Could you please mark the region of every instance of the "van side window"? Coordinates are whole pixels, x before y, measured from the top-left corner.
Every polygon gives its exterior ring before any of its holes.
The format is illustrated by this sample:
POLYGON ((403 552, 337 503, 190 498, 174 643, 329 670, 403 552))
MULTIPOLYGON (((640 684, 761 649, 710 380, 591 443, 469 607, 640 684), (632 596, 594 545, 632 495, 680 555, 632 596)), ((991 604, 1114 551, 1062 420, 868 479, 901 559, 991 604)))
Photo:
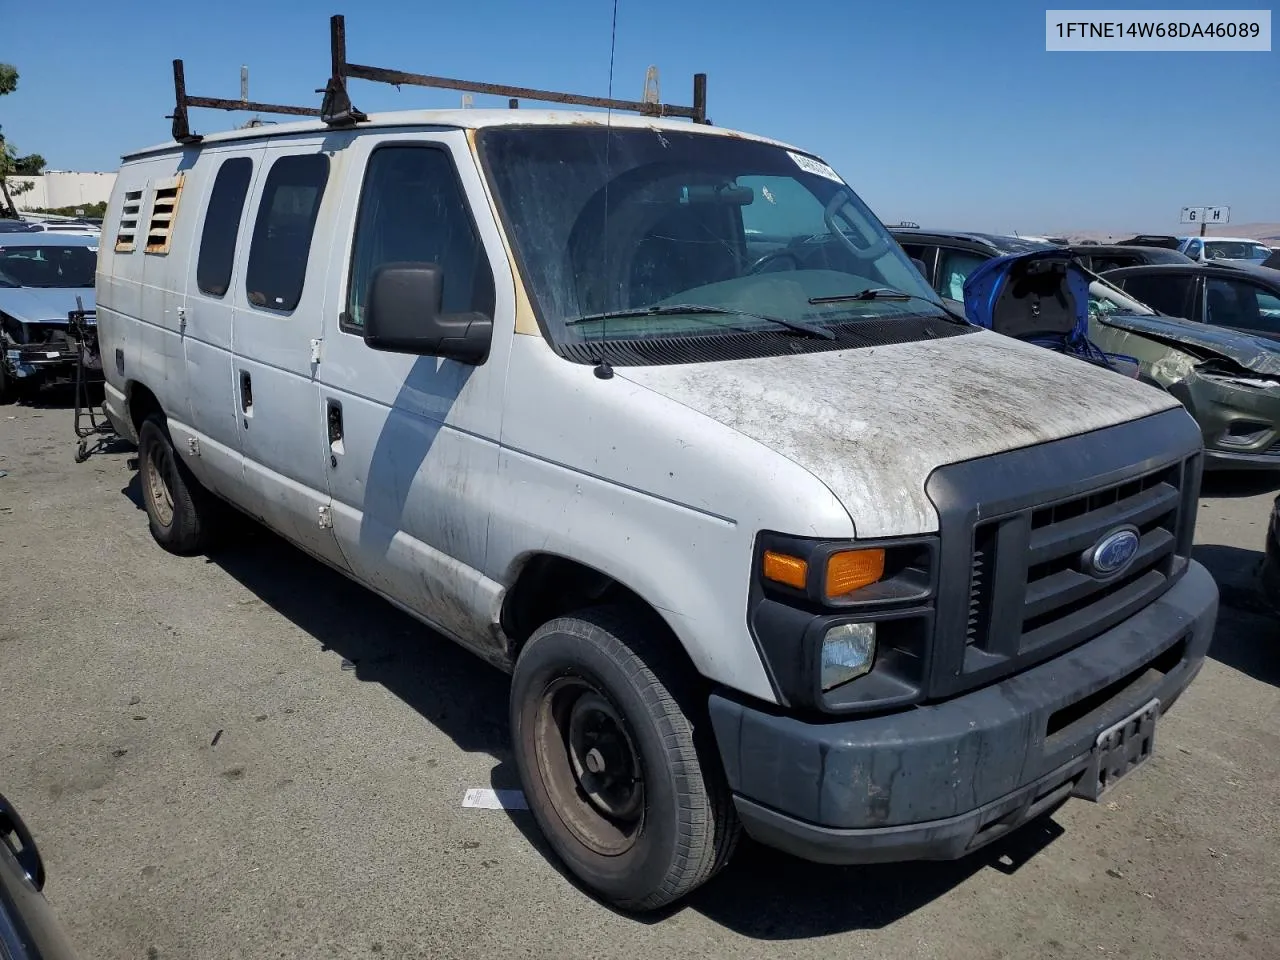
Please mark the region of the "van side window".
POLYGON ((365 303, 375 271, 385 264, 399 262, 433 263, 443 270, 442 313, 476 312, 492 317, 494 306, 494 282, 489 263, 468 208, 452 159, 446 150, 421 144, 379 147, 371 154, 364 181, 355 231, 346 309, 341 321, 344 328, 359 330, 363 327, 365 303))
POLYGON ((282 156, 270 167, 259 205, 247 266, 246 287, 249 302, 255 306, 282 311, 293 311, 301 298, 313 234, 329 171, 329 158, 322 153, 282 156))
POLYGON ((224 161, 219 168, 209 199, 201 237, 197 267, 197 285, 200 291, 210 296, 221 297, 226 294, 230 281, 235 253, 238 229, 252 174, 252 160, 246 157, 236 157, 224 161))

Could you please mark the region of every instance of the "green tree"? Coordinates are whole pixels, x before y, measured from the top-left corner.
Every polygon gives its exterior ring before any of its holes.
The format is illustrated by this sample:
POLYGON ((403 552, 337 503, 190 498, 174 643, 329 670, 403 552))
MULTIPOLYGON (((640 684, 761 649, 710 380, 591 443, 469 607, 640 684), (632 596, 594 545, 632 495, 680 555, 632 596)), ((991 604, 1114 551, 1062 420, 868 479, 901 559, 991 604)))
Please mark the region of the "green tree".
MULTIPOLYGON (((18 213, 12 198, 31 188, 30 183, 10 182, 12 176, 35 176, 41 173, 45 165, 44 158, 36 153, 20 157, 0 132, 0 193, 3 197, 4 210, 0 212, 7 217, 18 218, 18 213)), ((17 88, 19 77, 17 69, 10 64, 0 63, 0 96, 14 92, 17 88)))

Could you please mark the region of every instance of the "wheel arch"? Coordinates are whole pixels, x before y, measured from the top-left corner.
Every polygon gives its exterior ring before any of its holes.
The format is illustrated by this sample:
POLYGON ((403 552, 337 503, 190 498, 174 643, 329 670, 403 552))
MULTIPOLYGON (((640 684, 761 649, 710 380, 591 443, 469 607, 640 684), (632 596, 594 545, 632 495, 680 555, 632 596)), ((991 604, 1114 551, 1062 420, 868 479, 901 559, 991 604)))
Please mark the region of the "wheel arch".
POLYGON ((154 392, 141 382, 136 380, 129 380, 126 384, 125 390, 126 410, 136 435, 144 421, 153 414, 166 415, 162 405, 154 392))
POLYGON ((669 615, 618 577, 580 561, 553 552, 537 551, 522 556, 515 564, 516 572, 509 588, 504 593, 500 611, 500 624, 509 641, 512 663, 535 629, 548 621, 591 606, 616 605, 635 609, 639 614, 651 616, 662 628, 671 645, 678 650, 694 676, 701 676, 695 661, 669 615))

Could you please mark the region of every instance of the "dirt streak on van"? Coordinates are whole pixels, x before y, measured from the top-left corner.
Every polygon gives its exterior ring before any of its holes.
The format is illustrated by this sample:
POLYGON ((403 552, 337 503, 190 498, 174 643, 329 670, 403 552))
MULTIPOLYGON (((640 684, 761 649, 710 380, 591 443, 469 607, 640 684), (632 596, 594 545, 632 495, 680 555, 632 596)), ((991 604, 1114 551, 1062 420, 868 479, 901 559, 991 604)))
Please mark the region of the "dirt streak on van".
POLYGON ((628 908, 651 909, 680 898, 727 864, 740 831, 810 859, 837 862, 959 857, 1075 796, 1093 799, 1149 757, 1155 724, 1201 667, 1217 611, 1216 586, 1190 555, 1201 469, 1200 431, 1173 397, 1143 384, 976 328, 950 313, 853 189, 821 158, 766 138, 680 121, 520 109, 395 113, 337 129, 310 122, 210 135, 194 145, 165 144, 125 157, 105 221, 97 293, 110 419, 136 439, 150 528, 158 543, 177 554, 205 550, 228 503, 510 673, 513 752, 534 817, 567 867, 598 894, 628 908), (165 252, 113 242, 123 223, 148 222, 157 190, 183 177, 165 252))

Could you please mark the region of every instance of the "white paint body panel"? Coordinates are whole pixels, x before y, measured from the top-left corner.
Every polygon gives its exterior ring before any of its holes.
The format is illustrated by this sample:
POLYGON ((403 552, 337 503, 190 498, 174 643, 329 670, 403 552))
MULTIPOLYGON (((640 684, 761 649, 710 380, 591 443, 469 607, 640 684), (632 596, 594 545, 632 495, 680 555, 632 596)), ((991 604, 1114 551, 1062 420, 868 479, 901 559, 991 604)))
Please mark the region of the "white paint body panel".
MULTIPOLYGON (((475 367, 446 360, 370 350, 359 335, 340 328, 339 317, 345 306, 353 233, 350 227, 334 231, 323 274, 327 279, 328 295, 319 378, 321 402, 340 404, 344 435, 341 442, 325 446, 336 538, 352 570, 364 582, 393 597, 423 619, 495 659, 503 646, 494 628, 503 586, 487 575, 486 554, 490 507, 499 494, 495 486, 507 359, 514 330, 515 305, 512 277, 492 218, 476 224, 489 254, 496 290, 493 346, 487 363, 475 367)), ((481 179, 462 131, 408 131, 392 129, 360 137, 345 152, 345 164, 362 172, 372 151, 385 144, 434 146, 450 152, 472 208, 487 210, 481 179)), ((363 178, 351 176, 336 217, 343 225, 355 222, 363 178)))
MULTIPOLYGON (((236 290, 243 297, 244 273, 242 257, 234 259, 227 294, 219 298, 201 292, 197 282, 197 263, 199 236, 187 261, 185 346, 189 387, 189 422, 199 424, 203 454, 200 461, 202 481, 220 495, 235 501, 246 496, 244 466, 241 454, 241 431, 233 357, 233 332, 237 303, 236 290)), ((192 173, 187 200, 206 209, 218 173, 226 159, 246 156, 253 164, 249 194, 261 180, 266 150, 262 143, 238 150, 202 151, 201 166, 192 173)), ((241 215, 237 248, 246 244, 252 230, 252 210, 247 197, 241 215)))
MULTIPOLYGON (((160 147, 125 160, 106 217, 98 280, 98 315, 113 419, 124 419, 130 390, 145 386, 164 407, 180 452, 197 478, 295 543, 497 663, 508 653, 499 623, 502 600, 530 558, 547 554, 569 558, 619 580, 660 612, 704 676, 766 701, 775 698, 745 621, 755 538, 761 529, 831 539, 931 532, 939 523, 923 487, 937 466, 1104 427, 1178 406, 1167 394, 1047 351, 986 333, 890 347, 718 363, 619 368, 611 379, 558 357, 541 337, 514 333, 519 299, 503 238, 462 128, 501 122, 545 122, 541 112, 520 110, 491 115, 478 111, 413 115, 337 134, 309 124, 212 136, 198 149, 160 147), (494 274, 496 304, 492 353, 482 366, 374 351, 340 326, 364 166, 374 146, 388 141, 435 142, 451 151, 494 274), (302 301, 287 317, 248 305, 243 285, 249 244, 268 161, 282 152, 330 152, 330 176, 315 231, 302 301), (240 154, 256 160, 229 291, 224 300, 197 291, 194 264, 203 212, 219 163, 240 154), (182 167, 188 175, 169 256, 113 253, 123 192, 182 167), (343 440, 330 443, 325 414, 331 402, 342 407, 343 440), (253 377, 253 416, 240 411, 240 371, 253 377), (185 304, 185 332, 175 314, 185 304), (327 508, 332 528, 317 522, 327 508)), ((620 124, 661 126, 672 122, 623 117, 620 124)))
POLYGON ((246 207, 253 212, 242 228, 237 254, 239 270, 227 297, 232 303, 233 388, 243 463, 246 504, 253 515, 315 555, 340 568, 348 566, 331 527, 319 524, 320 510, 330 506, 326 472, 324 420, 316 367, 311 361, 310 340, 321 336, 328 286, 323 279, 323 252, 336 224, 335 212, 344 182, 345 152, 351 134, 286 138, 270 145, 256 170, 246 207), (310 155, 322 152, 330 157, 328 177, 316 221, 307 276, 297 308, 286 313, 254 306, 248 301, 244 278, 256 212, 272 164, 285 156, 310 155), (241 392, 246 375, 250 378, 252 404, 246 412, 241 392))

